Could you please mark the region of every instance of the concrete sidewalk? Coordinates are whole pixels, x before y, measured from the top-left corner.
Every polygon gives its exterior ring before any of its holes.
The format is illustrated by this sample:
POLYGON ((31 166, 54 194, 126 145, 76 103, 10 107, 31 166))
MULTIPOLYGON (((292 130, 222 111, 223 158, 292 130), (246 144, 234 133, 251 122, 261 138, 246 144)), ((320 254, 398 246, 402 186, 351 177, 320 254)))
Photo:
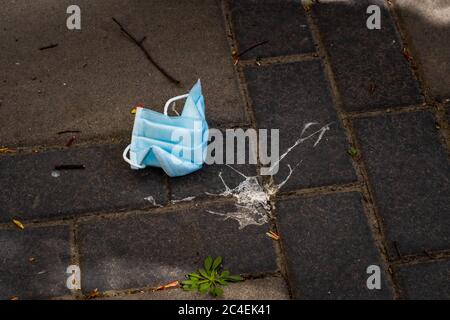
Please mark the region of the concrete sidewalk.
POLYGON ((14 152, 0 154, 0 299, 82 299, 97 289, 99 299, 202 299, 210 297, 175 289, 153 292, 154 288, 182 278, 199 267, 207 256, 223 256, 224 268, 248 280, 226 287, 224 299, 450 299, 450 75, 449 71, 450 1, 369 0, 273 1, 142 1, 81 1, 82 30, 69 32, 66 27, 68 1, 49 0, 33 4, 21 0, 7 3, 0 14, 0 69, 0 144, 14 152), (159 168, 131 171, 120 155, 129 142, 133 121, 130 108, 139 101, 159 112, 169 97, 185 93, 199 77, 203 82, 208 124, 216 128, 280 128, 280 153, 284 152, 300 138, 307 123, 306 135, 325 127, 322 140, 307 139, 286 155, 272 184, 255 165, 233 165, 242 175, 225 165, 212 165, 185 177, 169 178, 159 168), (147 60, 140 49, 123 34, 110 17, 115 17, 138 38, 147 37, 144 44, 156 61, 182 83, 175 86, 147 60), (269 199, 266 208, 259 203, 237 203, 243 188, 261 188, 269 199), (381 7, 381 30, 366 29, 367 7, 373 3, 381 7), (71 291, 66 286, 68 265, 81 267, 81 290, 71 291), (381 289, 367 288, 368 266, 379 266, 381 289), (52 173, 57 164, 83 164, 86 169, 52 173), (265 186, 278 186, 290 175, 289 165, 296 168, 282 188, 272 193, 265 186), (274 241, 265 234, 269 229, 279 234, 280 241, 274 241), (234 61, 232 53, 237 53, 261 43, 234 61), (226 196, 221 176, 235 196, 226 196), (11 220, 20 220, 26 227, 21 231, 11 220), (73 135, 77 138, 71 146, 65 145, 73 135), (57 134, 67 130, 80 131, 72 134, 57 134), (56 43, 54 49, 38 49, 56 43))

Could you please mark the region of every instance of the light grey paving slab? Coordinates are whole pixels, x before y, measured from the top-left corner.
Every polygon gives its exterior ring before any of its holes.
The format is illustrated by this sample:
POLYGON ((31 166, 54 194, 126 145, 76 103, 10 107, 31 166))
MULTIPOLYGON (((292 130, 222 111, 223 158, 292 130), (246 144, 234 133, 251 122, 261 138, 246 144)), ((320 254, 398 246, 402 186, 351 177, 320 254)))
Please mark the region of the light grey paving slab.
POLYGON ((244 121, 244 108, 239 93, 230 51, 226 38, 222 14, 218 1, 202 1, 188 2, 172 0, 147 1, 137 0, 130 2, 115 0, 86 1, 82 0, 75 2, 81 8, 81 30, 68 30, 66 26, 66 8, 74 2, 66 0, 51 0, 35 2, 21 0, 2 4, 0 36, 0 70, 0 144, 12 146, 63 143, 67 139, 56 136, 57 131, 72 129, 82 130, 79 140, 90 140, 96 137, 106 138, 130 136, 133 120, 130 110, 133 104, 140 102, 160 112, 166 100, 174 96, 186 93, 198 78, 202 80, 206 105, 206 112, 210 125, 244 121), (132 33, 139 38, 146 36, 145 46, 157 62, 182 83, 180 87, 172 84, 146 59, 142 51, 124 35, 113 21, 112 16, 116 18, 132 33), (44 50, 38 49, 51 44, 59 44, 55 48, 44 50))
MULTIPOLYGON (((287 287, 284 280, 279 277, 266 277, 268 278, 247 280, 243 282, 235 283, 223 287, 224 293, 220 299, 229 300, 285 300, 289 299, 287 287)), ((125 295, 120 295, 105 297, 106 300, 205 300, 216 299, 207 294, 202 294, 194 292, 187 292, 180 289, 172 289, 168 290, 153 292, 148 292, 125 295)))
POLYGON ((408 39, 412 48, 414 57, 419 65, 432 94, 436 97, 440 99, 450 98, 450 25, 450 0, 397 0, 395 2, 402 23, 407 34, 408 39))

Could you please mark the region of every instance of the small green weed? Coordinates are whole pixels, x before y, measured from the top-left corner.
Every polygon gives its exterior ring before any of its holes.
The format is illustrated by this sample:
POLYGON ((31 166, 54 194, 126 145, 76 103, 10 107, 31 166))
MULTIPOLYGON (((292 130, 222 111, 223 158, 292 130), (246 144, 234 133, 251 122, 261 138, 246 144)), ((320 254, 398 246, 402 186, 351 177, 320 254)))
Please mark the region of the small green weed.
POLYGON ((204 267, 198 270, 198 273, 191 273, 186 276, 188 280, 182 281, 182 288, 187 291, 198 291, 202 293, 206 293, 208 292, 214 297, 218 297, 223 295, 223 289, 219 286, 224 286, 231 282, 236 282, 244 280, 240 275, 231 275, 229 271, 221 271, 222 267, 222 258, 219 256, 213 260, 211 256, 208 256, 204 262, 204 267))

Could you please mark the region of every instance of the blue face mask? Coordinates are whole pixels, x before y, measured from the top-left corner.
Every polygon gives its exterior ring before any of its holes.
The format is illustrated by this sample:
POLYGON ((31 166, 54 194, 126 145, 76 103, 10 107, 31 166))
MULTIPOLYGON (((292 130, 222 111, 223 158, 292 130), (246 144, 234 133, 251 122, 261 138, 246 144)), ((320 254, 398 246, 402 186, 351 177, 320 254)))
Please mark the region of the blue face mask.
POLYGON ((145 108, 137 108, 132 135, 131 144, 124 149, 123 156, 124 160, 131 165, 131 169, 141 169, 147 166, 160 167, 171 177, 182 176, 200 169, 205 161, 208 137, 208 127, 205 117, 205 106, 199 79, 188 94, 169 99, 166 103, 163 114, 145 108), (182 98, 187 98, 181 116, 168 116, 167 112, 171 103, 182 98), (129 150, 131 158, 126 158, 129 150))

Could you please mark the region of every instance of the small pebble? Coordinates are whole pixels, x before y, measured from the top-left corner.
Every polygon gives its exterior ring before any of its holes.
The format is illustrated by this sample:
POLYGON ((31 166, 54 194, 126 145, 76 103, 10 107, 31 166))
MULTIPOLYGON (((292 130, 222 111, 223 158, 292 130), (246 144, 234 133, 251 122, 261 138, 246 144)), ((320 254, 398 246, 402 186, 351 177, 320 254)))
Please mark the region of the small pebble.
POLYGON ((53 170, 51 173, 52 177, 57 178, 60 176, 60 172, 57 170, 53 170))

